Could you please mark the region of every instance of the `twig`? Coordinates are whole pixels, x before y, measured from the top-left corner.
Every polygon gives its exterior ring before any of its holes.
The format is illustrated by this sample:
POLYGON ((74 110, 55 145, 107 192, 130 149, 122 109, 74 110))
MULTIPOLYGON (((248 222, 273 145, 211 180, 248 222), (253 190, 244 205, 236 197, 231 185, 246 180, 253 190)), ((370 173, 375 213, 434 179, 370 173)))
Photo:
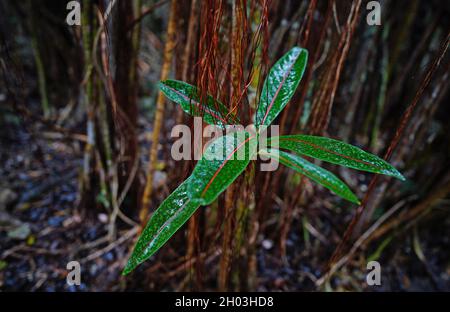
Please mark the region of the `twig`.
POLYGON ((99 250, 98 250, 84 258, 79 261, 83 263, 91 261, 99 257, 115 248, 134 236, 138 233, 139 227, 136 226, 130 230, 129 230, 117 240, 111 243, 107 246, 99 250))
MULTIPOLYGON (((450 39, 450 31, 446 37, 437 56, 434 61, 430 66, 412 102, 408 107, 402 117, 400 125, 397 129, 394 137, 384 157, 384 160, 388 160, 397 146, 416 106, 430 82, 433 75, 439 66, 448 48, 450 39)), ((380 176, 376 175, 371 181, 367 192, 363 199, 362 204, 358 207, 357 211, 344 234, 340 243, 336 248, 332 256, 327 265, 327 271, 332 267, 334 263, 340 256, 345 245, 351 237, 354 228, 360 219, 366 205, 373 190, 374 190, 380 176)))
POLYGON ((128 27, 127 31, 131 31, 143 18, 149 14, 155 9, 169 2, 169 0, 163 0, 153 4, 142 12, 140 16, 135 19, 128 27))

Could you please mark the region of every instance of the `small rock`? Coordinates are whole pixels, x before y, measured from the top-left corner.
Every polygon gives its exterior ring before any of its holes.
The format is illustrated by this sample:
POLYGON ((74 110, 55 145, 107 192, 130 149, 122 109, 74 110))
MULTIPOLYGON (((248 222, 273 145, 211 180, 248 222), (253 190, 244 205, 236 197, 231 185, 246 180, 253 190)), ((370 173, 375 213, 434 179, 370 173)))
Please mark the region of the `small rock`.
POLYGON ((273 247, 273 242, 270 240, 266 239, 262 241, 262 245, 264 249, 269 250, 273 247))
POLYGON ((97 217, 98 217, 98 220, 102 223, 107 223, 108 221, 108 215, 104 213, 99 213, 97 217))
POLYGON ((27 238, 31 231, 30 228, 31 227, 27 224, 25 223, 12 230, 7 232, 8 237, 15 239, 19 239, 22 240, 27 238))
POLYGON ((0 190, 0 210, 5 210, 8 205, 15 201, 18 197, 17 193, 16 193, 10 189, 4 189, 0 190))
POLYGON ((16 228, 23 224, 22 223, 18 218, 9 213, 5 211, 1 211, 0 209, 0 226, 5 227, 11 227, 16 228))
POLYGON ((65 218, 61 216, 55 216, 48 219, 48 224, 53 227, 57 227, 61 226, 65 218))

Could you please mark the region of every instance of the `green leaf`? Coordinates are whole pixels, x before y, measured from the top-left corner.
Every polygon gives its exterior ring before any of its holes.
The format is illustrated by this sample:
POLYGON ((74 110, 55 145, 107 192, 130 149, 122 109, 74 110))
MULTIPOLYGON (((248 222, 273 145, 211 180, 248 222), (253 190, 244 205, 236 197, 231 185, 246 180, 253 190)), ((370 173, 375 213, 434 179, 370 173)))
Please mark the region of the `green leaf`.
POLYGON ((357 197, 343 181, 330 172, 318 166, 313 164, 298 156, 274 149, 268 151, 265 150, 260 152, 262 155, 266 155, 272 158, 277 159, 283 164, 291 168, 316 182, 327 188, 337 195, 351 202, 358 204, 360 203, 357 197))
POLYGON ((138 240, 131 256, 123 272, 124 276, 129 273, 155 253, 190 217, 200 205, 205 205, 210 203, 234 181, 237 177, 247 166, 251 158, 256 152, 256 138, 245 131, 239 131, 216 139, 207 147, 203 156, 196 166, 191 176, 185 181, 170 195, 163 202, 153 215, 138 240))
POLYGON ((275 64, 271 69, 264 83, 259 104, 256 113, 256 125, 270 125, 277 116, 283 109, 291 98, 295 91, 302 77, 306 67, 308 56, 307 50, 298 47, 294 47, 279 60, 275 64))
POLYGON ((245 131, 238 131, 215 139, 206 149, 201 159, 193 170, 191 182, 188 187, 189 193, 195 198, 200 198, 203 205, 210 204, 243 172, 256 152, 257 141, 255 136, 245 131))
POLYGON ((270 138, 268 144, 270 146, 290 150, 300 154, 308 156, 332 163, 360 170, 365 171, 383 174, 397 178, 401 180, 405 180, 401 173, 391 165, 382 159, 359 148, 337 140, 323 137, 306 135, 289 135, 270 138))
POLYGON ((168 239, 185 223, 201 204, 199 200, 193 199, 188 195, 187 187, 191 180, 190 176, 171 194, 164 200, 160 206, 154 213, 140 236, 128 261, 124 269, 122 274, 126 275, 136 268, 139 264, 143 262, 153 255, 159 248, 163 246, 168 239))
POLYGON ((190 115, 203 117, 204 121, 209 124, 216 125, 225 125, 238 123, 237 119, 229 113, 227 108, 220 102, 209 95, 202 101, 200 97, 201 96, 199 91, 196 87, 184 82, 175 80, 167 80, 165 81, 159 82, 159 88, 169 99, 179 104, 183 110, 190 115))

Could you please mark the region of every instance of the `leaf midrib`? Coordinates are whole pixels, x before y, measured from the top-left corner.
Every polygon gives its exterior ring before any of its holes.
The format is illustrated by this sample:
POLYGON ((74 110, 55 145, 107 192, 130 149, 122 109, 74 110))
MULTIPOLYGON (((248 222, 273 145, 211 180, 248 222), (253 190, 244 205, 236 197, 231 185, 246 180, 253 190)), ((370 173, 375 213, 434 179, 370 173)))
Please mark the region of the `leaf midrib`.
POLYGON ((169 218, 160 226, 150 242, 149 241, 148 246, 152 245, 154 242, 159 236, 165 227, 175 219, 181 212, 190 202, 191 200, 189 197, 184 204, 180 207, 177 210, 173 215, 169 218))
MULTIPOLYGON (((282 81, 278 87, 277 90, 274 95, 270 104, 266 111, 265 115, 261 123, 263 125, 278 95, 287 78, 290 74, 292 70, 293 67, 297 61, 301 53, 302 52, 300 52, 296 59, 293 61, 288 70, 286 75, 284 76, 282 81)), ((269 74, 270 76, 270 73, 269 74)))
POLYGON ((252 136, 251 136, 242 142, 226 157, 224 161, 219 167, 205 187, 201 195, 201 197, 203 197, 211 185, 214 181, 217 176, 226 164, 237 151, 246 143, 255 137, 254 135, 252 136))
POLYGON ((286 138, 280 137, 279 140, 292 141, 296 142, 300 142, 318 149, 347 159, 353 160, 353 161, 367 165, 379 170, 379 169, 386 170, 383 168, 381 168, 371 163, 343 154, 337 152, 323 147, 315 144, 308 141, 306 141, 296 138, 286 138))

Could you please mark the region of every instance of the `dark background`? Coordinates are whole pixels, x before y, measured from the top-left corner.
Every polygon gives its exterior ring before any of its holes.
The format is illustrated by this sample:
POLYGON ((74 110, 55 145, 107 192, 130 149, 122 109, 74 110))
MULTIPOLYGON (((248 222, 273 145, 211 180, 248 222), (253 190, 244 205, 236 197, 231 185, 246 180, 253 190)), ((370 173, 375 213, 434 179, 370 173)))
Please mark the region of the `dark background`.
POLYGON ((368 26, 366 1, 260 1, 118 0, 104 25, 101 18, 109 1, 81 1, 81 26, 66 25, 67 1, 16 1, 0 0, 0 290, 51 291, 222 290, 423 291, 450 290, 449 195, 450 191, 449 78, 449 7, 445 1, 381 1, 381 26, 368 26), (178 184, 186 178, 196 163, 172 160, 170 130, 176 122, 191 125, 193 120, 168 100, 158 99, 157 81, 165 77, 184 80, 217 97, 248 124, 262 80, 272 64, 295 44, 309 49, 309 65, 298 90, 277 121, 283 134, 300 133, 323 135, 350 143, 387 159, 407 177, 405 182, 370 174, 326 164, 321 164, 341 177, 364 202, 362 208, 348 203, 286 168, 270 173, 248 171, 216 203, 203 208, 154 256, 126 278, 120 275, 139 231, 142 222, 178 184), (367 261, 378 260, 382 269, 382 286, 370 287, 365 283, 367 261), (66 264, 73 259, 82 263, 81 286, 66 285, 66 264), (143 204, 144 190, 148 180, 153 188, 148 204, 143 204), (151 147, 157 152, 149 163, 151 147), (252 68, 256 78, 248 80, 252 68), (348 226, 356 215, 355 227, 348 226), (341 243, 346 230, 349 238, 341 243), (323 278, 331 267, 329 279, 323 278))

